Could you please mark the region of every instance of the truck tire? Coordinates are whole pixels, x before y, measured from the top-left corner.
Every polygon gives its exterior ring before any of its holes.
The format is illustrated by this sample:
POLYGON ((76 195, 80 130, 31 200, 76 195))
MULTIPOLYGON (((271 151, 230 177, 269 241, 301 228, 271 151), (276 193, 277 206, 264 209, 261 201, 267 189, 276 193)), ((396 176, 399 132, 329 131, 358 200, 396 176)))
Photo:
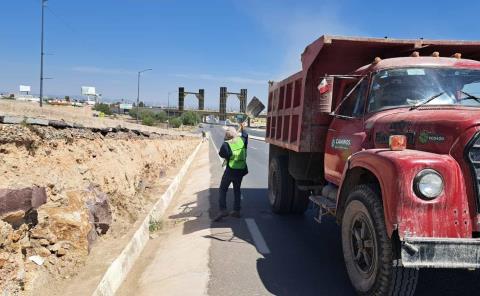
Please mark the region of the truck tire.
POLYGON ((269 172, 268 179, 268 197, 274 213, 281 214, 285 214, 290 212, 291 202, 291 187, 290 176, 288 172, 288 163, 285 157, 280 156, 270 158, 269 172))
POLYGON ((359 295, 398 296, 409 296, 414 294, 418 277, 418 270, 393 266, 394 254, 392 241, 388 236, 385 225, 383 207, 379 192, 366 185, 360 185, 353 188, 348 196, 345 211, 342 218, 342 245, 346 269, 353 286, 359 295))
POLYGON ((294 179, 293 182, 294 183, 293 190, 293 198, 292 202, 291 211, 292 214, 301 215, 307 210, 309 203, 309 195, 310 195, 308 191, 303 191, 299 189, 298 190, 297 184, 298 184, 294 179))

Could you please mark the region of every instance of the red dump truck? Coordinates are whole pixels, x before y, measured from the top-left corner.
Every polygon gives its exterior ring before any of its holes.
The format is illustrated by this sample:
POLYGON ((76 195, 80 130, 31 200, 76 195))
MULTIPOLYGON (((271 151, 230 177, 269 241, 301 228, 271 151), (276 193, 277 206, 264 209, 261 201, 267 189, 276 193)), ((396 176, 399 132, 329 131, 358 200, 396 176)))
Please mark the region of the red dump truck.
POLYGON ((280 82, 271 82, 269 87, 266 141, 270 144, 269 163, 268 197, 275 213, 304 213, 310 201, 318 206, 318 222, 325 215, 333 215, 341 226, 342 245, 346 269, 355 290, 361 295, 413 295, 417 281, 419 268, 453 268, 476 269, 480 267, 480 64, 480 42, 425 40, 409 40, 323 36, 307 47, 302 55, 302 70, 280 82))

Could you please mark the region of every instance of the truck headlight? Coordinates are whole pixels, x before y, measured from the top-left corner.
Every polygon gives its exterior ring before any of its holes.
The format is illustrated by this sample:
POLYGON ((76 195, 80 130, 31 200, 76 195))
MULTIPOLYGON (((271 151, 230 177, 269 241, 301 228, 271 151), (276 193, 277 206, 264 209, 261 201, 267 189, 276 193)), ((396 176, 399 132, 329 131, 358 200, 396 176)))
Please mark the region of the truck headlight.
POLYGON ((424 169, 417 174, 414 180, 414 191, 416 195, 423 199, 431 200, 437 197, 442 193, 444 186, 443 180, 440 174, 436 171, 432 169, 424 169))

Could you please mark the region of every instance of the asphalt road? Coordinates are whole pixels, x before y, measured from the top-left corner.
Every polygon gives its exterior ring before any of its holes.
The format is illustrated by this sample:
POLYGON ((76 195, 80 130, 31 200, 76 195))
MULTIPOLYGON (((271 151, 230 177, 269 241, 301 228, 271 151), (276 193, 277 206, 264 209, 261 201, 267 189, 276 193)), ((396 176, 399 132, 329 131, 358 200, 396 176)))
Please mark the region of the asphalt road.
MULTIPOLYGON (((212 224, 212 245, 210 249, 210 264, 211 276, 208 295, 354 295, 344 265, 342 254, 339 228, 333 219, 325 219, 321 225, 312 220, 316 210, 310 208, 303 217, 279 216, 272 213, 266 196, 267 190, 268 144, 260 141, 250 140, 248 148, 248 161, 249 173, 244 179, 242 186, 243 199, 242 204, 243 219, 228 218, 221 222, 212 224)), ((416 295, 476 295, 480 293, 480 273, 461 270, 421 270, 416 295)), ((211 164, 212 179, 210 193, 211 215, 215 215, 218 205, 218 187, 223 169, 219 164, 211 164)), ((205 130, 210 132, 214 144, 210 147, 211 159, 218 159, 216 150, 223 141, 224 131, 222 127, 205 125, 205 130)), ((233 201, 233 194, 230 189, 228 196, 229 206, 233 201)), ((262 133, 255 132, 258 137, 262 133)))

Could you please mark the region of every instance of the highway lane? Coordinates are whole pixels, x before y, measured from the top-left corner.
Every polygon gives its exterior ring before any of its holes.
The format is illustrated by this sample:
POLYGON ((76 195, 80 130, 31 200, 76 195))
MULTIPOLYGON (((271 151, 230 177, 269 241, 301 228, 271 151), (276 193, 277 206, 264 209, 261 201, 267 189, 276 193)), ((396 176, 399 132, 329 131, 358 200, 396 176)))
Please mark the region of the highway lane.
MULTIPOLYGON (((332 220, 320 225, 313 221, 313 209, 309 210, 305 216, 298 217, 274 215, 271 211, 267 198, 268 145, 262 141, 250 140, 247 161, 250 173, 245 177, 242 185, 243 203, 243 219, 228 218, 219 223, 212 223, 212 232, 219 235, 213 240, 210 252, 210 260, 211 278, 209 288, 209 295, 317 295, 321 290, 323 295, 354 295, 343 266, 341 248, 337 226, 332 220), (245 219, 253 219, 269 250, 269 254, 262 254, 256 249, 254 240, 245 219)), ((212 215, 216 213, 219 181, 223 172, 219 165, 211 164, 212 182, 210 195, 211 199, 212 215)), ((221 127, 206 127, 205 130, 210 131, 213 141, 218 148, 223 141, 224 131, 221 127)), ((230 191, 228 197, 231 205, 234 194, 230 191)), ((212 145, 212 160, 217 149, 212 145)))
MULTIPOLYGON (((314 209, 309 209, 304 216, 299 217, 274 215, 271 211, 267 199, 268 144, 250 139, 248 153, 248 164, 250 173, 246 176, 242 185, 243 199, 243 219, 228 218, 220 223, 212 223, 212 230, 215 234, 210 252, 210 261, 211 277, 209 288, 209 295, 355 295, 345 270, 342 254, 339 228, 332 218, 327 218, 321 225, 312 220, 315 213, 314 209), (269 250, 269 254, 261 254, 255 247, 255 242, 245 220, 253 218, 269 250)), ((470 295, 477 294, 480 289, 479 272, 459 270, 421 270, 416 295, 470 295)), ((218 186, 223 170, 219 163, 210 165, 212 174, 210 197, 212 216, 216 211, 218 196, 218 186)), ((217 159, 215 149, 223 143, 224 130, 218 126, 210 128, 206 126, 205 130, 210 131, 215 146, 211 145, 211 159, 217 159)), ((228 198, 231 204, 233 197, 230 191, 228 198)))

